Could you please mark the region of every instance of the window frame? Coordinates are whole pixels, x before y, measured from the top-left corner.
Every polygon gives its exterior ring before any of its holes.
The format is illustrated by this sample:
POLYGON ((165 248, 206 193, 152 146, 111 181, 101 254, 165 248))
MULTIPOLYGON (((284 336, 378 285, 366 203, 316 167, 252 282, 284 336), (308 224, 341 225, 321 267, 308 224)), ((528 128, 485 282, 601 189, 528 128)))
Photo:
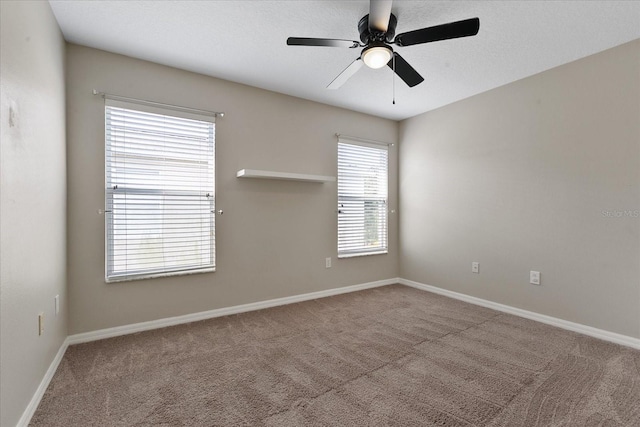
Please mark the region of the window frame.
POLYGON ((216 174, 216 127, 215 115, 206 115, 199 112, 191 112, 191 109, 180 107, 172 108, 168 106, 158 107, 154 104, 143 101, 111 99, 105 97, 104 114, 105 125, 104 138, 104 156, 105 222, 105 283, 113 283, 154 278, 196 274, 216 271, 217 248, 215 228, 216 174), (213 185, 207 195, 210 205, 210 212, 208 229, 211 235, 209 246, 210 255, 208 263, 200 267, 164 267, 150 268, 142 272, 127 272, 115 274, 112 267, 114 250, 114 239, 110 238, 110 231, 114 228, 113 195, 120 193, 154 196, 162 195, 184 197, 199 196, 201 192, 191 191, 168 190, 144 187, 140 188, 131 187, 126 189, 109 187, 109 138, 107 122, 108 118, 107 109, 111 107, 130 110, 137 112, 157 114, 178 119, 185 119, 211 123, 212 127, 210 143, 212 154, 212 175, 207 177, 212 179, 213 185))
MULTIPOLYGON (((347 138, 343 136, 339 136, 337 150, 337 214, 337 256, 339 259, 375 255, 389 254, 389 176, 390 144, 352 138, 347 138), (340 176, 340 144, 358 146, 379 150, 386 152, 385 175, 385 193, 383 202, 384 206, 383 237, 383 243, 381 246, 369 249, 361 249, 341 250, 340 228, 341 214, 341 203, 340 188, 341 181, 340 176)), ((377 197, 367 197, 364 194, 360 197, 355 199, 365 202, 372 200, 378 204, 381 200, 377 197)))

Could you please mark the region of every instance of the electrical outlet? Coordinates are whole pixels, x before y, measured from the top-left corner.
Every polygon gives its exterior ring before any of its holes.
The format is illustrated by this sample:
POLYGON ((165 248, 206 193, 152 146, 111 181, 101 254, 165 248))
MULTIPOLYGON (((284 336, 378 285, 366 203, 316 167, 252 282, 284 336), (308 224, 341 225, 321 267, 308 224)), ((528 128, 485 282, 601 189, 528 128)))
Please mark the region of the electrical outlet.
POLYGON ((38 316, 38 320, 39 336, 43 335, 44 331, 44 313, 40 313, 38 316))
POLYGON ((472 262, 472 273, 479 273, 479 262, 472 262))
POLYGON ((55 310, 54 310, 56 317, 59 313, 59 307, 60 309, 59 300, 59 295, 56 295, 54 298, 54 306, 55 310))
POLYGON ((327 257, 325 260, 325 267, 327 268, 331 268, 331 257, 327 257))
POLYGON ((530 271, 530 284, 539 285, 540 285, 541 277, 541 273, 538 271, 530 271))

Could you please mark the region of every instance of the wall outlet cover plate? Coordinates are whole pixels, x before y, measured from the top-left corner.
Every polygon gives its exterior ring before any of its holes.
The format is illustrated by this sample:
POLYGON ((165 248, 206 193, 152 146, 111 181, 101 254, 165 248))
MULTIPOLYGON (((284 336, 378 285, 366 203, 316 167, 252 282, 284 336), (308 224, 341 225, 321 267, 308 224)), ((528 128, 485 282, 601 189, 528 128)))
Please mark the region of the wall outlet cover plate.
POLYGON ((540 272, 536 271, 530 271, 530 284, 539 285, 540 285, 540 279, 541 275, 540 272))

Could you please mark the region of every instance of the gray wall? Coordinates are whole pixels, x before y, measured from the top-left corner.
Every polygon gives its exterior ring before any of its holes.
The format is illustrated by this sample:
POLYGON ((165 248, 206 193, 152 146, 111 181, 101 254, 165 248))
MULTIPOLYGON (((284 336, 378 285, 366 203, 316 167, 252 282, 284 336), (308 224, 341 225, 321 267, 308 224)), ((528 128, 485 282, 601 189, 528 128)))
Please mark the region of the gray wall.
POLYGON ((400 133, 399 177, 401 262, 400 273, 404 278, 635 337, 640 337, 640 130, 640 41, 635 41, 401 122, 400 133), (530 269, 542 272, 542 286, 528 285, 530 269), (471 274, 471 261, 480 261, 480 274, 471 274), (631 217, 615 211, 633 211, 631 217))
POLYGON ((67 335, 66 292, 66 199, 64 42, 48 3, 1 1, 0 6, 1 23, 0 54, 1 143, 0 148, 0 313, 0 426, 16 425, 67 335), (9 126, 9 109, 13 102, 17 114, 16 126, 9 126), (45 320, 44 335, 38 336, 38 315, 43 311, 45 320), (61 299, 61 312, 57 317, 54 313, 54 297, 57 293, 61 299))
MULTIPOLYGON (((396 277, 398 272, 397 217, 390 215, 390 254, 337 260, 336 183, 317 184, 279 181, 238 179, 235 172, 244 168, 336 176, 337 133, 397 143, 398 123, 345 110, 76 45, 68 45, 67 60, 69 271, 70 333, 77 333, 298 294, 396 277), (104 218, 96 213, 104 204, 104 100, 91 94, 93 88, 109 93, 196 108, 223 111, 227 114, 216 124, 217 168, 217 207, 225 212, 217 218, 217 271, 213 273, 110 284, 104 283, 104 218), (325 257, 333 257, 333 268, 325 269, 325 257)), ((397 157, 394 147, 390 157, 390 208, 396 209, 397 181, 397 157)))

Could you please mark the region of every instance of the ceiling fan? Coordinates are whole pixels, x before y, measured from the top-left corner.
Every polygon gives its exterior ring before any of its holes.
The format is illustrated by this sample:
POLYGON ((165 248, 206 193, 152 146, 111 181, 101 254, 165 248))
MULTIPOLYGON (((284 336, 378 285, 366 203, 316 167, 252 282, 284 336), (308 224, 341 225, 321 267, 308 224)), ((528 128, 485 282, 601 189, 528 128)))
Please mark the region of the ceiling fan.
POLYGON ((287 45, 300 46, 317 46, 353 48, 363 48, 361 55, 336 77, 326 88, 331 89, 336 89, 340 87, 362 67, 363 63, 374 70, 388 65, 409 87, 413 87, 425 80, 420 74, 389 45, 394 44, 401 47, 476 35, 479 30, 479 18, 473 18, 415 30, 395 35, 397 20, 396 16, 391 13, 392 0, 370 0, 370 13, 359 20, 358 27, 361 42, 351 40, 337 39, 292 37, 287 38, 287 45))

